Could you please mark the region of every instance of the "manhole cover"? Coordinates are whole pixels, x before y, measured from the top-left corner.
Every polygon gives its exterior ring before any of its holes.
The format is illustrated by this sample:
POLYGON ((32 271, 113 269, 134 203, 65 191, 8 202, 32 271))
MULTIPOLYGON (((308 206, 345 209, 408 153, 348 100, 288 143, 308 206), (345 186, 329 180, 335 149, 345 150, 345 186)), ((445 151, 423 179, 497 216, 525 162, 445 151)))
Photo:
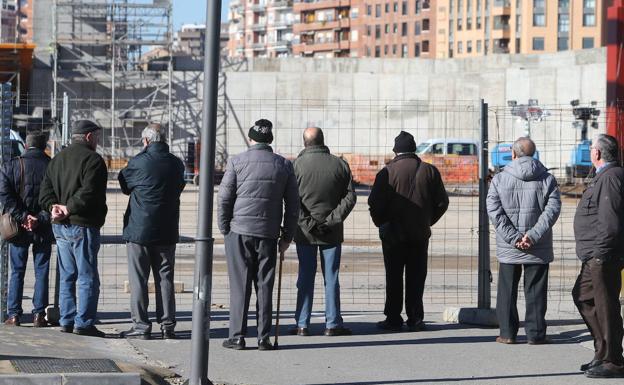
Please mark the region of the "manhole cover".
POLYGON ((89 373, 89 372, 102 373, 121 372, 117 365, 112 360, 104 359, 18 359, 10 361, 17 372, 26 373, 74 373, 78 372, 89 373))

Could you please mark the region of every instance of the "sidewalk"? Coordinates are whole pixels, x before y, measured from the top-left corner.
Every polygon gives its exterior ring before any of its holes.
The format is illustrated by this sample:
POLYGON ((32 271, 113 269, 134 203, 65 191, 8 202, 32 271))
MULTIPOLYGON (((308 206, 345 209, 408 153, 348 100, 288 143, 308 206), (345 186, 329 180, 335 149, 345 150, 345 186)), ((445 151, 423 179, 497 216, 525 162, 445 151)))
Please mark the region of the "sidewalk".
MULTIPOLYGON (((578 371, 579 365, 592 359, 591 340, 580 318, 570 314, 569 318, 550 322, 549 334, 555 342, 551 345, 535 346, 526 345, 523 329, 517 345, 503 345, 493 342, 499 330, 442 323, 440 309, 436 308, 436 312, 427 313, 428 330, 423 332, 384 333, 375 329, 375 322, 384 318, 380 312, 365 311, 344 313, 346 325, 353 329, 354 335, 346 337, 322 337, 323 325, 322 315, 314 314, 311 337, 281 335, 279 351, 256 351, 255 322, 251 319, 246 351, 232 351, 221 347, 222 340, 227 337, 227 309, 215 309, 211 326, 209 378, 216 384, 304 384, 308 385, 325 384, 355 385, 392 384, 445 384, 450 383, 473 384, 620 384, 621 380, 589 380, 578 371)), ((58 357, 100 357, 173 370, 184 378, 190 372, 190 311, 180 311, 178 319, 178 340, 160 340, 160 334, 154 334, 155 340, 97 339, 63 334, 54 328, 39 330, 26 327, 20 328, 0 327, 0 354, 3 359, 15 355, 58 357)), ((126 313, 102 313, 102 324, 97 327, 112 335, 130 327, 126 313)), ((283 314, 280 329, 284 334, 292 323, 292 311, 283 314)), ((173 384, 182 384, 182 378, 167 380, 173 384)))

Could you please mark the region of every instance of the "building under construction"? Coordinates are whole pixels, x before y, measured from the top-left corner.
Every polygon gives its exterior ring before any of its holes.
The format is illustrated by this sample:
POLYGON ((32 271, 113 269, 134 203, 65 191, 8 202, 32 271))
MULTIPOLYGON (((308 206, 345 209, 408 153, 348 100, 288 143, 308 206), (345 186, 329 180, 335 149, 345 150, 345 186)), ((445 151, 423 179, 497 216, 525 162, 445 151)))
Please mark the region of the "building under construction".
POLYGON ((60 115, 64 96, 68 101, 65 108, 72 121, 79 119, 93 119, 104 128, 103 154, 111 159, 125 158, 135 152, 140 140, 140 131, 151 121, 171 127, 172 83, 172 68, 171 55, 172 37, 171 0, 54 0, 52 4, 51 70, 53 83, 52 100, 56 104, 52 111, 53 119, 62 122, 60 115), (151 53, 156 50, 165 51, 165 55, 158 55, 156 60, 151 53))

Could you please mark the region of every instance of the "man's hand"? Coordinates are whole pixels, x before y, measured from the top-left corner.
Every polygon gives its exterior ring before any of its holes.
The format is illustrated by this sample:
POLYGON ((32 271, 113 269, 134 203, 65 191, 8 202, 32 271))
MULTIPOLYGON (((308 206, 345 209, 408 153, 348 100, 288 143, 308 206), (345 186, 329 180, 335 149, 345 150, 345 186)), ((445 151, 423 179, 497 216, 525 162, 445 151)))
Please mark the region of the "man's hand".
POLYGON ((286 251, 289 247, 290 246, 290 242, 287 242, 282 239, 281 238, 278 242, 278 252, 279 250, 281 260, 283 260, 283 256, 286 251))
POLYGON ((525 234, 520 241, 516 242, 515 247, 522 250, 527 250, 532 247, 532 242, 529 237, 525 234))
POLYGON ((51 215, 51 219, 54 221, 61 221, 69 216, 69 212, 66 206, 64 205, 62 205, 56 204, 52 206, 51 215))
POLYGON ((22 227, 28 231, 32 231, 38 227, 38 218, 29 214, 24 218, 22 225, 22 227))

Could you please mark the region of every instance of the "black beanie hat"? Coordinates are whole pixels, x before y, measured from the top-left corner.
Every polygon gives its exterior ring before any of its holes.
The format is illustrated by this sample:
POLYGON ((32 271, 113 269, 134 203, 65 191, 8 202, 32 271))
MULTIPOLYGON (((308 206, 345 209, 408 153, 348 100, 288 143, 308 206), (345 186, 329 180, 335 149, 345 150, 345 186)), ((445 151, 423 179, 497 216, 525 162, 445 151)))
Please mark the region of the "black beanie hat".
POLYGON ((273 141, 272 126, 272 122, 266 119, 261 119, 256 121, 254 125, 249 130, 248 137, 253 140, 260 143, 270 143, 273 141))
POLYGON ((399 135, 395 139, 395 144, 392 152, 399 153, 412 153, 416 151, 416 144, 413 136, 407 132, 401 131, 399 135))
POLYGON ((93 122, 88 120, 80 120, 75 122, 72 130, 72 134, 86 134, 95 131, 99 130, 102 128, 93 122))

